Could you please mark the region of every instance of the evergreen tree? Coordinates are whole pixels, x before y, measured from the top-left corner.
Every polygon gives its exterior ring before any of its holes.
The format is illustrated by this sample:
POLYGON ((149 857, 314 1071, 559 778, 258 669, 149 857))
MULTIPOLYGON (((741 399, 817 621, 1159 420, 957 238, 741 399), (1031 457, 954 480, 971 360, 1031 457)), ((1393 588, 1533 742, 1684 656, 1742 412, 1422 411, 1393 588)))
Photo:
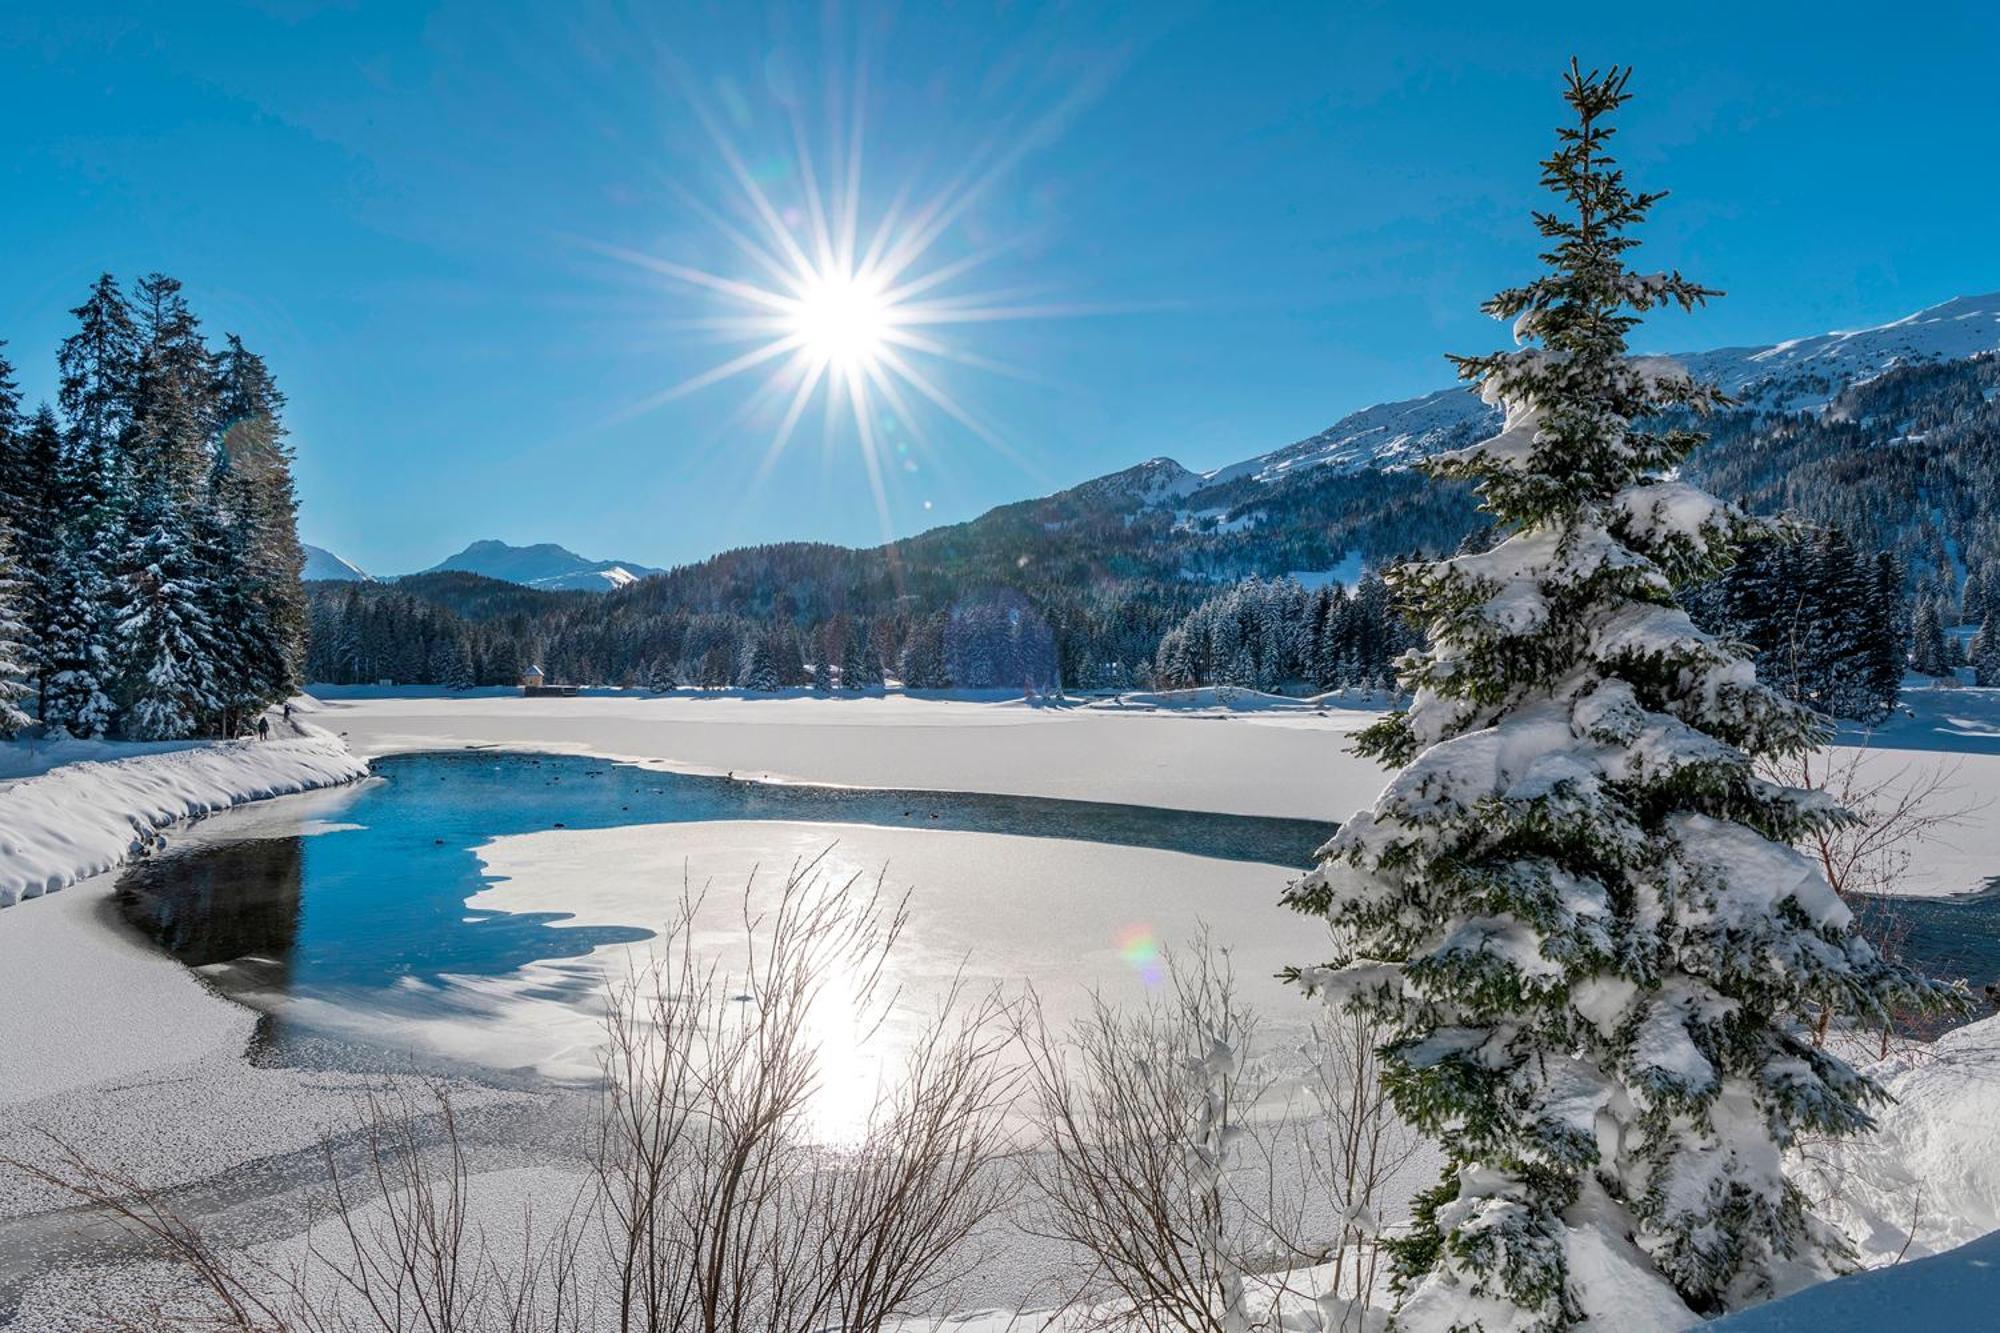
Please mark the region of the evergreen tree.
POLYGON ((1861 1130, 1880 1089, 1796 1030, 1800 1013, 1821 1002, 1879 1018, 1890 1003, 1929 994, 1921 981, 1876 956, 1816 867, 1787 844, 1843 816, 1818 794, 1781 787, 1757 775, 1756 758, 1803 753, 1822 734, 1816 717, 1762 684, 1731 644, 1698 631, 1673 590, 1719 569, 1746 522, 1739 512, 1667 473, 1701 437, 1652 424, 1665 412, 1701 411, 1720 397, 1665 364, 1627 359, 1626 335, 1646 309, 1699 306, 1713 294, 1675 273, 1641 276, 1626 269, 1629 234, 1660 196, 1630 192, 1607 153, 1607 117, 1627 99, 1625 71, 1583 74, 1572 64, 1564 96, 1576 115, 1543 173, 1567 211, 1536 215, 1549 272, 1487 303, 1529 347, 1456 362, 1507 415, 1498 437, 1433 461, 1433 476, 1472 479, 1506 535, 1491 551, 1399 566, 1394 589, 1429 625, 1431 648, 1403 661, 1412 703, 1361 735, 1360 751, 1404 767, 1373 806, 1347 822, 1287 900, 1333 922, 1341 957, 1299 974, 1305 984, 1388 1024, 1387 1081, 1400 1112, 1443 1143, 1448 1167, 1395 1250, 1403 1329, 1558 1330, 1590 1314, 1571 1248, 1587 1229, 1594 1271, 1621 1264, 1706 1314, 1760 1299, 1784 1263, 1829 1263, 1831 1243, 1776 1165, 1797 1134, 1861 1130))
POLYGON ((36 485, 27 453, 27 423, 21 418, 19 389, 13 377, 13 368, 4 354, 6 342, 0 339, 0 519, 18 529, 27 510, 28 497, 36 485))
POLYGON ((1869 648, 1867 672, 1871 690, 1879 712, 1884 713, 1895 705, 1899 697, 1907 655, 1905 635, 1904 573, 1894 554, 1886 551, 1877 555, 1874 568, 1873 587, 1869 605, 1869 648))
POLYGON ((840 685, 843 690, 858 691, 882 687, 883 679, 881 664, 869 638, 852 618, 845 618, 840 665, 840 685))
POLYGON ((1937 597, 1920 593, 1913 620, 1910 666, 1915 673, 1937 677, 1950 676, 1952 669, 1951 656, 1945 641, 1937 597))
POLYGON ((63 342, 58 352, 59 404, 67 424, 71 499, 75 507, 66 517, 99 529, 109 521, 103 507, 117 507, 127 495, 122 448, 130 429, 138 376, 139 336, 132 312, 111 274, 100 275, 86 301, 72 311, 80 328, 63 342))
POLYGON ((297 505, 282 414, 285 401, 264 361, 231 333, 218 360, 214 393, 217 428, 210 501, 226 528, 231 580, 241 587, 245 647, 244 688, 261 706, 284 698, 299 688, 305 649, 306 609, 300 574, 305 558, 295 530, 297 505))
POLYGON ((28 683, 29 669, 21 641, 24 630, 17 609, 22 599, 23 586, 15 577, 11 532, 0 522, 0 738, 12 738, 29 724, 30 719, 20 705, 32 692, 28 683))
POLYGON ((842 624, 829 624, 822 627, 812 638, 817 650, 812 672, 812 688, 816 693, 829 694, 834 690, 836 669, 834 662, 843 646, 842 624))
POLYGON ((769 631, 752 634, 744 660, 744 667, 738 684, 744 689, 757 692, 773 692, 781 688, 779 653, 775 635, 769 631))
POLYGON ((1975 675, 1975 683, 1981 686, 2000 686, 2000 617, 1989 611, 1982 622, 1972 641, 1969 656, 1975 675))
POLYGON ((143 493, 133 510, 134 537, 123 567, 113 643, 115 659, 123 673, 124 733, 141 740, 179 739, 194 735, 203 716, 220 708, 211 652, 214 640, 204 609, 211 602, 183 519, 161 477, 143 493))
POLYGON ((954 684, 946 648, 949 620, 948 613, 940 612, 914 624, 900 658, 900 675, 905 689, 949 689, 954 684))

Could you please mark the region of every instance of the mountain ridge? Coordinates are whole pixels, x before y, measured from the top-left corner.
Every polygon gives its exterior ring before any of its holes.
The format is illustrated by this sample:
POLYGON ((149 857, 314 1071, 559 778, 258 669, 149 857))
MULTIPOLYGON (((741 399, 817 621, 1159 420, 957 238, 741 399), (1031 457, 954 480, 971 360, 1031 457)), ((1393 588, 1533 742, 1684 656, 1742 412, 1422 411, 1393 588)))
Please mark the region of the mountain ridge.
MULTIPOLYGON (((1789 339, 1775 343, 1668 354, 1697 378, 1715 383, 1738 404, 1776 412, 1824 408, 1837 390, 1862 376, 1921 360, 1954 360, 2000 349, 2000 291, 1954 297, 1884 324, 1789 339)), ((1500 411, 1480 401, 1470 387, 1447 387, 1413 398, 1372 404, 1348 414, 1313 436, 1200 474, 1211 486, 1247 476, 1266 481, 1302 467, 1405 466, 1433 453, 1475 442, 1480 430, 1498 424, 1500 411)))
MULTIPOLYGON (((1068 533, 1073 546, 1115 537, 1139 515, 1158 515, 1156 541, 1190 547, 1181 575, 1203 581, 1236 578, 1274 561, 1285 570, 1342 568, 1366 530, 1371 507, 1413 506, 1412 486, 1395 482, 1426 456, 1475 443, 1496 427, 1500 414, 1464 387, 1448 387, 1409 399, 1376 403, 1349 413, 1314 435, 1202 473, 1161 454, 1048 495, 1002 504, 964 523, 927 530, 892 543, 899 548, 937 551, 942 560, 962 543, 956 535, 982 528, 1017 531, 1023 563, 1035 559, 1028 547, 1068 533), (1294 559, 1241 555, 1276 512, 1296 526, 1318 519, 1324 540, 1304 543, 1294 559)), ((1897 367, 2000 351, 2000 292, 1952 298, 1880 325, 1822 333, 1763 345, 1720 348, 1674 355, 1694 375, 1717 383, 1746 411, 1813 414, 1825 410, 1842 391, 1897 367)), ((425 572, 464 570, 539 589, 613 590, 662 572, 631 561, 590 561, 550 542, 519 548, 491 539, 477 542, 425 572)), ((1105 564, 1073 550, 1067 563, 1077 571, 1105 564)), ((747 547, 674 567, 695 572, 747 547)), ((1371 561, 1390 552, 1363 551, 1371 561)))
POLYGON ((633 561, 591 560, 554 543, 543 542, 519 547, 497 539, 481 539, 420 573, 458 572, 476 573, 529 587, 555 591, 572 590, 603 591, 624 586, 660 571, 633 561))

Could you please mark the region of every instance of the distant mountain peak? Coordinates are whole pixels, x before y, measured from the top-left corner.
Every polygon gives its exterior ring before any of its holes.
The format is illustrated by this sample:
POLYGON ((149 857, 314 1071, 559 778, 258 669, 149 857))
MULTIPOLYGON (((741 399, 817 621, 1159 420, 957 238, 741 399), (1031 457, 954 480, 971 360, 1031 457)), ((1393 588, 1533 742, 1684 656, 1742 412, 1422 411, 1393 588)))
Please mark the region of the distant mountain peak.
POLYGON ((480 539, 424 572, 463 571, 540 589, 603 591, 624 586, 659 571, 630 560, 591 560, 554 543, 538 543, 519 547, 498 539, 480 539))
POLYGON ((300 576, 307 581, 374 582, 373 576, 328 550, 309 544, 301 544, 306 559, 300 576))

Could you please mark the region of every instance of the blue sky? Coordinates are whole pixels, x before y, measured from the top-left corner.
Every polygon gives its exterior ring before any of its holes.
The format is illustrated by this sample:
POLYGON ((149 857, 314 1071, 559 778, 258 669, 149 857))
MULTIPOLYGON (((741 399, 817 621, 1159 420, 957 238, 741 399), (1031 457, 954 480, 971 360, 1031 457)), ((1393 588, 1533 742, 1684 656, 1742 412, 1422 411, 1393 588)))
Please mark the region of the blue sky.
POLYGON ((1672 188, 1639 255, 1730 291, 1709 313, 1659 322, 1641 338, 1652 349, 1748 343, 1886 320, 1957 294, 2000 289, 2000 177, 1992 169, 2000 6, 1699 5, 1450 7, 1422 5, 928 5, 298 3, 11 7, 0 33, 0 331, 31 395, 53 393, 52 348, 94 274, 166 270, 183 279, 212 331, 233 330, 266 354, 290 395, 307 537, 377 571, 414 570, 479 537, 558 541, 588 555, 664 564, 783 538, 871 544, 1163 454, 1207 468, 1311 434, 1353 408, 1446 383, 1442 354, 1496 345, 1477 302, 1533 270, 1536 164, 1559 117, 1557 75, 1570 54, 1638 66, 1620 148, 1634 183, 1672 188), (823 178, 857 85, 864 126, 863 227, 905 189, 920 202, 995 164, 915 270, 982 257, 938 292, 1056 313, 946 330, 962 360, 920 362, 980 431, 916 400, 879 434, 883 503, 878 505, 852 426, 813 411, 768 466, 776 412, 744 412, 760 380, 745 376, 635 410, 740 351, 698 325, 725 312, 713 295, 612 256, 627 252, 740 278, 754 274, 714 221, 749 222, 718 134, 781 211, 803 201, 795 124, 823 178))

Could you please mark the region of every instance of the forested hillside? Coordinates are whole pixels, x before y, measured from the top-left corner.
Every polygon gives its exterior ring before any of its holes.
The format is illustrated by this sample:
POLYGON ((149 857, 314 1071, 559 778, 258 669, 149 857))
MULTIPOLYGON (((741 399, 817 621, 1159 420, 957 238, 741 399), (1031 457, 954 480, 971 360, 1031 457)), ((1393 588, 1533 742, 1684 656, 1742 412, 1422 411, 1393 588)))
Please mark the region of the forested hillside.
MULTIPOLYGON (((1212 683, 1315 688, 1378 684, 1414 638, 1373 579, 1352 576, 1410 553, 1438 554, 1484 543, 1486 523, 1465 486, 1428 480, 1407 464, 1489 433, 1492 413, 1468 395, 1444 394, 1358 413, 1312 439, 1204 476, 1164 459, 867 551, 803 543, 737 549, 603 595, 538 593, 468 576, 423 575, 392 586, 338 585, 315 592, 314 679, 505 683, 530 658, 562 680, 647 685, 804 685, 857 653, 875 671, 932 685, 1095 688, 1212 683), (362 616, 383 648, 363 649, 362 616), (1349 587, 1321 587, 1339 569, 1349 587)), ((1790 540, 1755 546, 1734 573, 1690 597, 1708 625, 1751 643, 1796 694, 1842 716, 1873 717, 1891 702, 1904 664, 1942 674, 1962 663, 1956 625, 1980 626, 2000 604, 2000 363, 1990 354, 1876 367, 1858 341, 1869 330, 1802 364, 1761 360, 1754 349, 1692 358, 1721 368, 1742 401, 1699 422, 1712 437, 1684 466, 1690 478, 1760 514, 1788 513, 1801 525, 1790 540)), ((1983 673, 2000 679, 2000 631, 1973 641, 1983 673)))

